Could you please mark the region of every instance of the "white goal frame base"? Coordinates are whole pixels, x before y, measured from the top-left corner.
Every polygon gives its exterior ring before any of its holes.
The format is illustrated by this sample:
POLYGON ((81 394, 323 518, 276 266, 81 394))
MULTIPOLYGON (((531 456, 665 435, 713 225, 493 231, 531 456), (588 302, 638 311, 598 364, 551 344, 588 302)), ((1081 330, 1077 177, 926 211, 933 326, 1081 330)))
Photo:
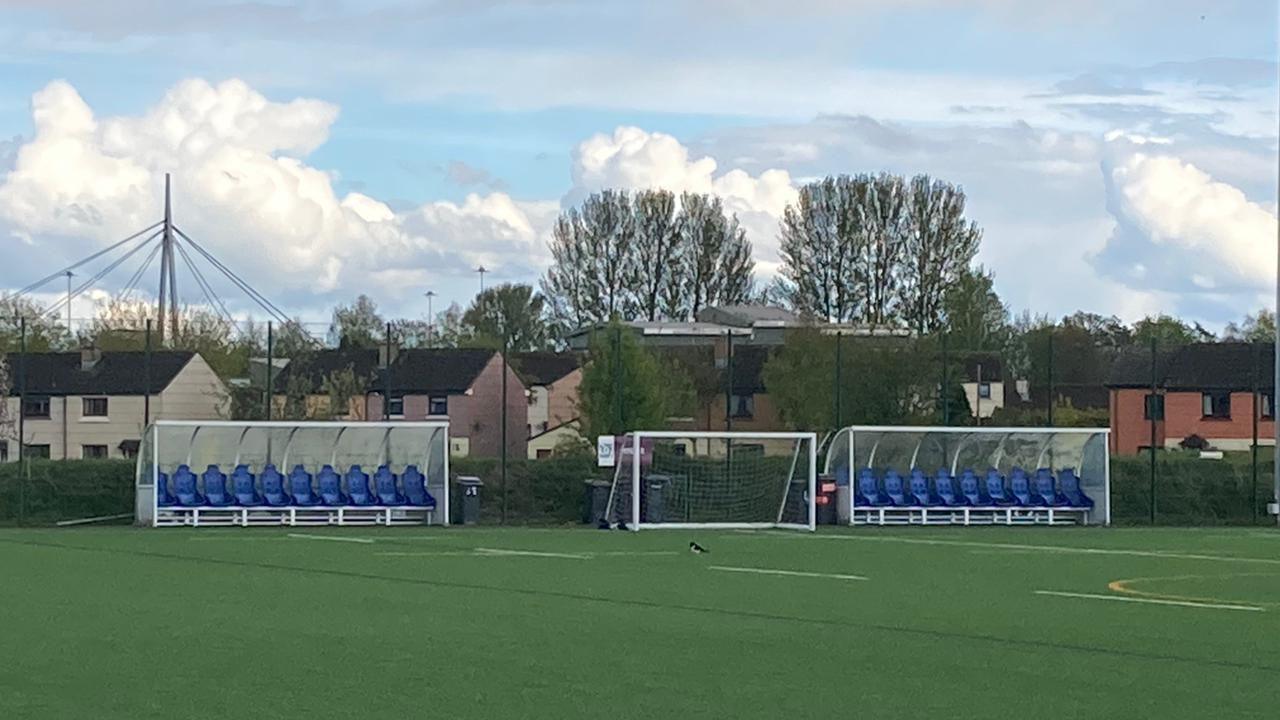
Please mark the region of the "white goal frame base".
POLYGON ((802 432, 701 431, 636 431, 622 436, 623 446, 617 457, 613 485, 610 491, 607 514, 611 512, 619 484, 629 479, 631 505, 629 518, 619 518, 619 524, 629 530, 732 530, 779 529, 816 531, 816 511, 818 438, 816 433, 802 432), (787 484, 798 468, 807 467, 807 485, 806 489, 807 523, 794 523, 782 522, 787 496, 787 488, 783 489, 777 522, 642 522, 641 517, 643 443, 645 439, 688 440, 790 440, 797 443, 797 451, 792 461, 792 470, 787 484), (802 443, 807 443, 807 450, 801 453, 802 443), (638 447, 642 452, 633 451, 638 447))

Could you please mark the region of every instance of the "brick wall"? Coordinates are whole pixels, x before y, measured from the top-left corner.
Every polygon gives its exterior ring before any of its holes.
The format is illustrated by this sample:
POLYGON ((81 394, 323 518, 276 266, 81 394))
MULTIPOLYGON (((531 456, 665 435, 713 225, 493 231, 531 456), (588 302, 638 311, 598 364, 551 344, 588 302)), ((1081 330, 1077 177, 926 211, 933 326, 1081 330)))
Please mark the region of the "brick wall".
MULTIPOLYGON (((1165 422, 1157 422, 1156 447, 1176 447, 1185 438, 1193 434, 1202 437, 1215 447, 1225 450, 1246 450, 1252 444, 1252 414, 1254 409, 1252 392, 1236 392, 1231 394, 1231 416, 1223 419, 1203 417, 1202 393, 1198 392, 1168 392, 1163 394, 1165 398, 1165 422)), ((1145 397, 1150 391, 1146 389, 1116 389, 1111 391, 1111 451, 1116 454, 1133 454, 1150 445, 1150 422, 1144 418, 1145 397)), ((1273 445, 1275 428, 1273 419, 1260 419, 1258 423, 1259 444, 1273 445)))

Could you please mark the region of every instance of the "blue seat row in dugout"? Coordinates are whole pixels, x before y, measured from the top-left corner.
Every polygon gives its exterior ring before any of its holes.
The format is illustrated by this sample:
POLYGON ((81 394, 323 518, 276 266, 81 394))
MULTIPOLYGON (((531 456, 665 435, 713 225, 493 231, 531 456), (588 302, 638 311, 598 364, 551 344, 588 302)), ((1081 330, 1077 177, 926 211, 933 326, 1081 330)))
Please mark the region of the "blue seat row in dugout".
POLYGON ((304 507, 410 507, 435 509, 436 501, 426 488, 426 479, 415 465, 408 465, 399 477, 385 465, 379 467, 373 476, 372 490, 369 475, 353 464, 342 476, 327 463, 313 476, 301 465, 296 465, 286 478, 270 463, 256 477, 246 465, 238 465, 230 476, 230 491, 227 476, 215 465, 210 465, 198 478, 186 464, 178 466, 171 476, 158 472, 156 491, 158 507, 304 507))
POLYGON ((1015 467, 1008 480, 995 469, 990 469, 981 482, 973 471, 966 469, 958 479, 942 468, 930 479, 917 467, 906 481, 897 471, 890 469, 880 479, 871 468, 860 469, 854 492, 854 504, 861 507, 1046 507, 1090 509, 1095 503, 1080 489, 1080 479, 1072 468, 1062 469, 1056 479, 1049 469, 1040 468, 1032 480, 1023 469, 1015 467))

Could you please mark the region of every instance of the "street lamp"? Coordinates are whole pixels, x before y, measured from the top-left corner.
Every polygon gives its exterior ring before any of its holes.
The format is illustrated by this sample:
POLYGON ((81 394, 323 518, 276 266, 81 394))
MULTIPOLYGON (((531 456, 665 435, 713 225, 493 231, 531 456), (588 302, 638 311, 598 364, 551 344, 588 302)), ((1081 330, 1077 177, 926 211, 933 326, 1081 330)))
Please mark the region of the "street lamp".
POLYGON ((427 298, 428 306, 428 336, 427 340, 429 349, 434 347, 434 325, 433 298, 438 294, 430 290, 423 294, 427 298))

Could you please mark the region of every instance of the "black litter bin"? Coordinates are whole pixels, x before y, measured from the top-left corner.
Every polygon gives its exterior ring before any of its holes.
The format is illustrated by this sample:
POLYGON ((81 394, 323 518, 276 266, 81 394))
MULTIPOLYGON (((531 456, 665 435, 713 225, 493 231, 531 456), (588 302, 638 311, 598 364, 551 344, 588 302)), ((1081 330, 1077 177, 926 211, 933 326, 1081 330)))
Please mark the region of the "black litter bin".
POLYGON ((646 491, 643 501, 642 515, 644 523, 660 523, 665 522, 666 512, 666 492, 672 481, 670 476, 659 474, 653 474, 645 477, 643 481, 646 487, 646 491))
POLYGON ((595 479, 584 480, 584 505, 583 522, 594 525, 599 523, 606 515, 608 509, 607 505, 612 483, 595 479))
POLYGON ((837 497, 838 497, 836 476, 832 475, 819 475, 817 479, 816 512, 816 523, 820 525, 833 525, 837 523, 838 517, 837 497))
POLYGON ((458 476, 456 482, 456 495, 460 500, 454 505, 457 509, 457 522, 464 525, 472 525, 477 524, 480 516, 480 489, 484 483, 476 476, 458 476))

